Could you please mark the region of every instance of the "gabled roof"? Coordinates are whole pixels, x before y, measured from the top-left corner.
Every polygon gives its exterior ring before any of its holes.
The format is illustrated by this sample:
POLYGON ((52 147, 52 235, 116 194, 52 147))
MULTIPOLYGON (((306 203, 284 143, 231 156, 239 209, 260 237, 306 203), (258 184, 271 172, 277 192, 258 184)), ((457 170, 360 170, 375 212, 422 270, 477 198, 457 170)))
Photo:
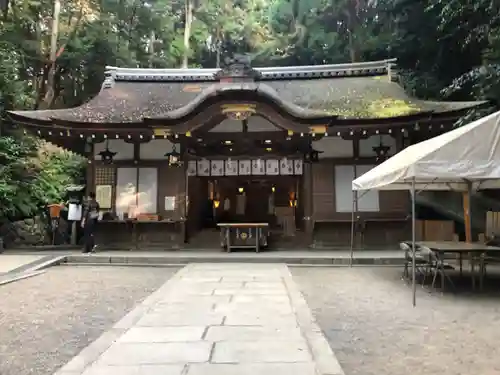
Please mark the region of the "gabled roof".
POLYGON ((255 68, 251 69, 257 77, 255 81, 219 82, 222 69, 138 69, 109 67, 101 92, 88 102, 78 107, 69 109, 34 111, 11 111, 10 115, 14 121, 27 124, 73 123, 94 125, 105 124, 117 126, 138 126, 148 119, 179 119, 193 112, 202 111, 206 104, 228 99, 261 101, 272 104, 300 122, 306 122, 312 119, 379 119, 404 118, 408 116, 454 113, 458 116, 464 111, 482 104, 482 102, 433 102, 414 99, 407 95, 399 84, 395 83, 392 74, 393 59, 375 62, 311 66, 255 68))

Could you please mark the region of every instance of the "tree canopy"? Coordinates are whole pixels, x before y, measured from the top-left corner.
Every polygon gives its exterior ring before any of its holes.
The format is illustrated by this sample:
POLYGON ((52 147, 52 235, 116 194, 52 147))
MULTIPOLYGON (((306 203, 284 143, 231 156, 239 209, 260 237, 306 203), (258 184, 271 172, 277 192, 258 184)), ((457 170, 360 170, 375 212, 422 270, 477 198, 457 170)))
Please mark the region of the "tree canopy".
MULTIPOLYGON (((100 91, 106 66, 167 68, 182 67, 218 67, 225 57, 236 52, 250 54, 255 66, 306 65, 350 62, 397 58, 404 86, 410 94, 427 99, 480 100, 487 99, 496 104, 500 96, 500 4, 492 0, 147 0, 0 0, 0 96, 2 109, 26 109, 63 108, 79 105, 100 91)), ((37 197, 37 191, 25 190, 30 198, 14 198, 13 186, 27 176, 37 179, 50 178, 31 166, 29 161, 37 147, 37 141, 17 135, 4 136, 0 140, 0 158, 3 164, 0 174, 0 207, 10 213, 9 202, 37 197)))
POLYGON ((1 0, 2 16, 0 23, 0 89, 5 108, 58 108, 78 105, 97 93, 103 80, 106 65, 126 67, 217 67, 224 56, 237 52, 252 55, 254 65, 301 65, 373 60, 396 57, 404 75, 407 89, 416 95, 427 98, 480 99, 486 98, 495 100, 498 95, 498 62, 500 58, 500 4, 491 0, 196 0, 1 0))

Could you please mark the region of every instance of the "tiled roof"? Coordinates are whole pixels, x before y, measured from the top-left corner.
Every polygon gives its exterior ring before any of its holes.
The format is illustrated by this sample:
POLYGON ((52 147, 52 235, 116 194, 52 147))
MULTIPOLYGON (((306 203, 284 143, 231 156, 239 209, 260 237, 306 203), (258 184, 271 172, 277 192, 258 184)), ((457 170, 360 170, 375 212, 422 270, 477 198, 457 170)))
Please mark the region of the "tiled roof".
POLYGON ((260 81, 239 84, 215 82, 214 75, 219 71, 215 69, 131 69, 109 68, 108 76, 100 93, 90 101, 73 109, 10 112, 16 120, 25 122, 58 120, 68 122, 99 123, 140 123, 145 118, 157 118, 168 117, 175 113, 181 114, 203 103, 206 98, 212 98, 221 92, 231 90, 232 97, 237 100, 239 92, 250 91, 264 100, 274 101, 292 115, 304 118, 331 116, 348 119, 372 119, 390 118, 425 113, 455 112, 478 106, 481 102, 433 102, 418 100, 407 95, 401 86, 391 80, 391 60, 381 62, 301 67, 257 68, 260 76, 260 81))

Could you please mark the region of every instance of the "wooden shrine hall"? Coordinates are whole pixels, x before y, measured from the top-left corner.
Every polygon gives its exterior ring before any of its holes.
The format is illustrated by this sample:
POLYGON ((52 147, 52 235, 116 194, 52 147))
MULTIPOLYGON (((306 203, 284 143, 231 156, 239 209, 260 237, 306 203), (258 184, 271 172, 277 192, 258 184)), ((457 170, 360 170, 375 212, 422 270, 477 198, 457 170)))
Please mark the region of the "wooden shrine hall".
MULTIPOLYGON (((95 191, 102 211, 98 240, 103 247, 116 248, 149 249, 243 247, 268 249, 328 245, 342 247, 349 247, 352 206, 351 181, 378 163, 408 145, 450 130, 456 120, 481 102, 431 102, 409 97, 399 84, 393 60, 335 65, 253 68, 245 58, 237 57, 221 69, 150 69, 109 67, 101 91, 93 99, 76 108, 49 110, 8 112, 11 122, 51 142, 84 155, 88 158, 87 191, 95 191)), ((410 238, 409 214, 409 197, 406 191, 373 191, 361 196, 355 208, 356 230, 359 246, 386 246, 410 238)))

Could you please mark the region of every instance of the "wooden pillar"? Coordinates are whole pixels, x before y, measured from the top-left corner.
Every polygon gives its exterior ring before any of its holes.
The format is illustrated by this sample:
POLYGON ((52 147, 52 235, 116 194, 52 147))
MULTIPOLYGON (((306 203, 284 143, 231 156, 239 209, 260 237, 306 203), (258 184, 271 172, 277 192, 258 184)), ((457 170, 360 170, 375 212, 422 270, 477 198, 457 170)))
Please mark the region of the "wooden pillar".
POLYGON ((87 143, 85 146, 85 155, 88 160, 87 164, 86 173, 86 195, 88 196, 90 192, 95 192, 95 166, 94 147, 94 143, 87 143))
POLYGON ((188 223, 189 205, 190 204, 189 199, 189 179, 187 170, 188 166, 188 162, 186 158, 186 153, 183 158, 184 162, 182 170, 183 170, 183 174, 182 178, 184 182, 184 214, 183 212, 184 219, 184 223, 182 227, 183 232, 182 237, 184 243, 187 243, 189 241, 187 227, 188 223))
POLYGON ((140 147, 142 147, 142 144, 137 142, 134 142, 133 147, 134 145, 133 153, 133 157, 134 161, 139 161, 140 159, 140 147))
POLYGON ((312 167, 313 167, 311 163, 304 163, 304 190, 303 194, 304 214, 304 229, 308 240, 311 244, 313 240, 314 221, 313 220, 314 211, 313 213, 313 182, 312 167))
POLYGON ((465 193, 464 191, 462 195, 463 203, 463 207, 465 230, 465 240, 467 243, 471 243, 472 241, 471 216, 470 207, 470 186, 465 193))
POLYGON ((400 132, 395 135, 394 136, 395 141, 396 145, 396 153, 397 153, 403 150, 405 146, 404 143, 404 133, 400 132))
POLYGON ((353 152, 353 156, 356 161, 360 156, 360 139, 356 138, 354 138, 350 141, 352 142, 353 152))
POLYGON ((181 147, 180 154, 182 155, 181 159, 185 162, 179 167, 177 167, 177 181, 179 182, 178 189, 178 195, 180 198, 180 217, 181 221, 180 226, 179 241, 179 247, 183 243, 187 242, 187 227, 188 201, 189 197, 188 192, 187 165, 185 149, 182 144, 181 147))

